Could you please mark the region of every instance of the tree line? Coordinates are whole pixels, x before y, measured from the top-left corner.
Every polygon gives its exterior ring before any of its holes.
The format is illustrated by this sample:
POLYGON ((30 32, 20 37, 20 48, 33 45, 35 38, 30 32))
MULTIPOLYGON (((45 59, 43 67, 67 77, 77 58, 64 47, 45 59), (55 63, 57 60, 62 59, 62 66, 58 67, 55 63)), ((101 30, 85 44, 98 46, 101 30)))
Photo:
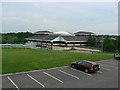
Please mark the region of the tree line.
POLYGON ((33 34, 29 32, 19 32, 17 33, 5 33, 0 35, 0 40, 1 42, 0 43, 3 44, 24 44, 26 42, 26 38, 31 37, 33 34))
MULTIPOLYGON (((88 40, 87 41, 87 46, 91 47, 100 48, 104 51, 111 52, 119 51, 120 53, 120 36, 110 35, 97 35, 95 36, 89 36, 88 40)), ((0 34, 0 44, 24 44, 28 41, 25 39, 34 35, 30 32, 20 32, 16 33, 4 33, 0 34)))
POLYGON ((100 48, 104 51, 107 52, 117 52, 115 51, 120 52, 120 36, 110 35, 98 35, 96 36, 91 36, 89 37, 87 42, 87 46, 93 47, 100 48))

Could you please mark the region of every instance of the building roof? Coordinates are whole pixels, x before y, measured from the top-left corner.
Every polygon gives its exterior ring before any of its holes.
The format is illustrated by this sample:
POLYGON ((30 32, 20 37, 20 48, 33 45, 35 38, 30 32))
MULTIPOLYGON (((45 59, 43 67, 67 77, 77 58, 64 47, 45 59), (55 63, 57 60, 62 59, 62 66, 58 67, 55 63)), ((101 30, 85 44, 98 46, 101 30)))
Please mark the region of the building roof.
POLYGON ((92 32, 90 32, 81 31, 74 33, 75 34, 96 34, 92 32))
POLYGON ((46 31, 38 31, 33 34, 49 34, 54 32, 46 31))
POLYGON ((47 41, 55 39, 55 38, 59 36, 57 35, 35 35, 29 38, 26 39, 34 39, 39 40, 37 39, 42 40, 49 40, 47 41))
MULTIPOLYGON (((35 35, 29 38, 26 39, 31 40, 36 40, 34 39, 39 40, 46 41, 50 41, 58 37, 60 35, 35 35)), ((87 41, 88 40, 88 36, 60 36, 67 41, 87 41)))
POLYGON ((88 36, 61 36, 67 41, 87 41, 88 40, 88 36))
POLYGON ((54 32, 54 34, 55 34, 63 36, 70 36, 72 35, 68 32, 62 31, 58 31, 60 32, 54 32))

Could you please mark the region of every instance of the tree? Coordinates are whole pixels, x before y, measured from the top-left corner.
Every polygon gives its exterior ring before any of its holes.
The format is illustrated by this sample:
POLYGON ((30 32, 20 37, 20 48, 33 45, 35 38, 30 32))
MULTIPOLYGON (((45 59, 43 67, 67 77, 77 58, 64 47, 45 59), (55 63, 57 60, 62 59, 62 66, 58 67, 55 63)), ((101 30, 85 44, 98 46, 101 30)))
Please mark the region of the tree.
POLYGON ((89 37, 87 41, 87 45, 91 47, 97 47, 97 41, 96 37, 90 36, 89 37))
POLYGON ((116 41, 116 40, 111 39, 108 35, 104 40, 103 43, 103 50, 105 51, 114 52, 116 49, 116 43, 115 45, 116 41))
POLYGON ((116 46, 118 51, 120 52, 120 36, 118 36, 116 40, 116 46))
POLYGON ((8 33, 2 34, 2 44, 11 43, 12 44, 21 43, 25 43, 26 42, 26 38, 31 37, 33 34, 29 32, 20 32, 18 33, 8 33))

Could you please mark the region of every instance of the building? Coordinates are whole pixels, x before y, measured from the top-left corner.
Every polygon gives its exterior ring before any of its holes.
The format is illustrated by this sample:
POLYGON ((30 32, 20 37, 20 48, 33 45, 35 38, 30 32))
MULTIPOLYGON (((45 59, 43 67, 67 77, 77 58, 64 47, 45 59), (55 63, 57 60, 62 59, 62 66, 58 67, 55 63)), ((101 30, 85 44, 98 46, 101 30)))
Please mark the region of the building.
POLYGON ((95 33, 89 32, 82 31, 74 33, 76 36, 91 36, 89 35, 95 36, 95 33))
POLYGON ((37 46, 35 47, 47 47, 52 49, 53 46, 66 47, 76 47, 85 46, 90 35, 95 35, 94 33, 86 32, 77 32, 73 34, 71 34, 67 32, 61 31, 62 32, 57 32, 43 31, 39 31, 35 32, 33 36, 28 38, 27 37, 27 42, 29 43, 33 43, 37 46))
POLYGON ((35 34, 40 35, 46 35, 53 34, 53 32, 47 31, 38 31, 33 34, 37 35, 35 34))

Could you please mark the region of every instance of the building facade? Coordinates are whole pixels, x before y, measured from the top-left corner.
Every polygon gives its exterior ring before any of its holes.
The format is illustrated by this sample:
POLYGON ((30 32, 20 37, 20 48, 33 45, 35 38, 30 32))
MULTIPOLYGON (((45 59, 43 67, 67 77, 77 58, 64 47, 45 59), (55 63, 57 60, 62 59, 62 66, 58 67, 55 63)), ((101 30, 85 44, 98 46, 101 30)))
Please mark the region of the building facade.
POLYGON ((91 34, 94 35, 96 34, 89 32, 77 32, 73 34, 71 34, 67 32, 55 32, 55 33, 48 31, 38 31, 36 32, 35 32, 33 36, 28 38, 25 39, 27 39, 27 43, 33 43, 37 46, 35 47, 47 47, 52 49, 53 46, 66 47, 76 47, 85 46, 87 43, 87 41, 89 37, 91 34))

